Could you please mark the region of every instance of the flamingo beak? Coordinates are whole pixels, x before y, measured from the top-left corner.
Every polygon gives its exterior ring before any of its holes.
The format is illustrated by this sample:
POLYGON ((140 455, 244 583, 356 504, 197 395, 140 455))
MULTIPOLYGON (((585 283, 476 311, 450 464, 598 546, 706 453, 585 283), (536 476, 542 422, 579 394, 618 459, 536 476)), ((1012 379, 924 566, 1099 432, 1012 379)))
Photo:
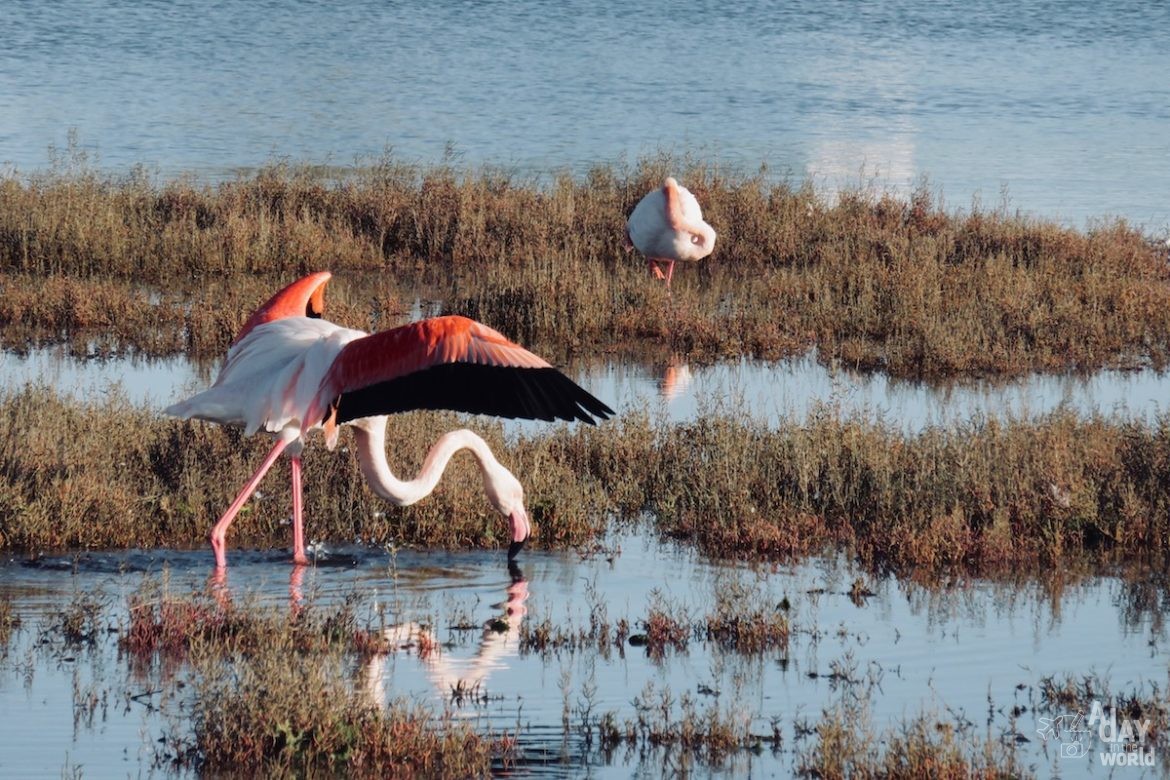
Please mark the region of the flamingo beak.
POLYGON ((512 539, 508 552, 508 562, 513 561, 524 546, 531 533, 530 523, 525 508, 521 505, 513 509, 508 515, 508 518, 512 539))

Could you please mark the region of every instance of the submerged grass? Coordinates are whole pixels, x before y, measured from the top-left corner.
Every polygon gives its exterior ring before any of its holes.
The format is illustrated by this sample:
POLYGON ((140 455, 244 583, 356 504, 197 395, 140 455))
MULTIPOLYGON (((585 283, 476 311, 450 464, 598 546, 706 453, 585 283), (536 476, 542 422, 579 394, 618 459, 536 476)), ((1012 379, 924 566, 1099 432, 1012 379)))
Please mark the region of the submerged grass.
POLYGON ((20 628, 22 622, 19 613, 14 609, 11 596, 3 595, 0 599, 0 658, 6 649, 9 641, 16 630, 20 628))
POLYGON ((354 328, 393 324, 383 303, 425 288, 442 310, 477 317, 531 346, 557 355, 649 342, 697 357, 727 355, 782 356, 817 345, 822 357, 911 377, 1079 369, 1139 360, 1163 364, 1170 353, 1170 275, 1164 250, 1121 221, 1082 231, 976 204, 964 212, 949 210, 925 185, 907 199, 863 188, 829 199, 811 187, 668 159, 651 159, 630 169, 599 167, 580 179, 562 175, 543 182, 495 170, 458 171, 448 167, 422 168, 385 160, 330 178, 309 167, 274 166, 215 188, 181 179, 158 184, 138 175, 120 179, 77 167, 29 177, 0 177, 0 322, 17 338, 57 339, 96 332, 152 354, 219 355, 250 310, 293 276, 328 268, 354 283, 331 316, 354 328), (672 295, 647 280, 644 265, 621 250, 624 221, 635 202, 673 172, 696 194, 720 236, 715 255, 695 269, 683 269, 672 295), (155 300, 136 284, 178 295, 155 300))
POLYGON ((467 777, 487 775, 492 764, 508 761, 512 740, 478 732, 470 722, 459 721, 417 703, 373 701, 361 683, 370 630, 358 624, 352 598, 328 607, 302 602, 290 610, 251 603, 234 604, 224 590, 213 588, 207 593, 175 594, 165 584, 148 578, 129 598, 129 622, 118 644, 138 663, 159 659, 169 668, 178 660, 186 661, 190 683, 184 707, 168 716, 172 724, 157 750, 157 761, 173 768, 215 773, 313 776, 338 773, 364 777, 467 777))
MULTIPOLYGON (((661 531, 718 556, 786 558, 843 546, 871 565, 935 572, 957 567, 977 573, 1025 563, 1072 561, 1086 553, 1163 557, 1170 549, 1170 418, 1150 426, 1057 414, 1025 423, 975 422, 908 435, 867 421, 843 419, 827 412, 773 426, 736 415, 711 416, 691 423, 667 425, 633 413, 595 428, 552 427, 546 434, 505 439, 500 425, 470 421, 524 482, 538 547, 561 548, 586 544, 617 518, 651 517, 661 531)), ((264 439, 244 439, 238 430, 165 419, 116 399, 74 404, 42 386, 0 396, 0 425, 21 434, 0 440, 0 549, 26 551, 197 545, 268 448, 264 439)), ((434 495, 413 507, 395 509, 371 495, 344 440, 335 454, 311 441, 304 457, 307 526, 310 539, 453 548, 507 546, 506 525, 485 502, 477 470, 469 458, 458 458, 434 495)), ((277 468, 233 525, 228 548, 289 544, 287 477, 277 468)), ((441 433, 466 422, 453 415, 417 414, 392 418, 390 463, 399 474, 414 474, 424 453, 441 433)))
POLYGON ((1014 778, 1033 776, 1034 772, 1024 767, 1017 756, 1014 743, 970 733, 970 729, 927 715, 919 715, 901 724, 879 731, 873 730, 867 709, 858 707, 844 706, 825 711, 815 727, 816 741, 800 755, 797 771, 800 776, 833 780, 848 778, 869 778, 885 780, 914 780, 918 778, 935 778, 939 780, 1014 778))
POLYGON ((547 658, 565 653, 574 654, 597 653, 608 659, 615 649, 624 656, 627 647, 643 648, 646 655, 658 663, 671 652, 685 653, 692 643, 707 643, 728 654, 757 655, 772 651, 786 652, 792 630, 788 617, 779 606, 766 603, 759 591, 737 582, 729 582, 719 587, 713 608, 701 617, 657 591, 652 592, 646 616, 635 621, 624 617, 611 624, 605 603, 592 598, 591 588, 586 588, 590 609, 588 626, 577 626, 570 623, 555 623, 550 617, 539 620, 530 619, 521 624, 517 633, 519 650, 524 653, 535 653, 547 658))

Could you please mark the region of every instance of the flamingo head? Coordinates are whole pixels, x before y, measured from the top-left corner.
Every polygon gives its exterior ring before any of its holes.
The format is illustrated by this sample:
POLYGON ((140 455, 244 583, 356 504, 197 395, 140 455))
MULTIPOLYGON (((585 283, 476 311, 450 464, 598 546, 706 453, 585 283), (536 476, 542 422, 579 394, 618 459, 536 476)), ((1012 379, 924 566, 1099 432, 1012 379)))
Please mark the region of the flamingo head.
POLYGON ((516 477, 502 465, 495 463, 489 468, 485 468, 485 491, 490 502, 508 521, 511 541, 507 560, 512 561, 520 551, 531 534, 531 526, 524 502, 524 494, 522 485, 516 477))
POLYGON ((715 231, 702 217, 702 210, 697 200, 691 192, 681 185, 672 177, 667 177, 661 189, 666 221, 673 234, 672 245, 673 259, 684 261, 698 261, 710 255, 714 248, 716 237, 715 231))
POLYGON ((521 503, 508 514, 508 518, 512 540, 509 546, 508 555, 509 562, 513 561, 524 546, 531 533, 531 526, 525 509, 521 503))
POLYGON ((704 258, 711 254, 714 248, 716 239, 716 233, 712 227, 703 220, 689 221, 680 229, 676 230, 673 246, 677 259, 684 261, 696 261, 704 258))

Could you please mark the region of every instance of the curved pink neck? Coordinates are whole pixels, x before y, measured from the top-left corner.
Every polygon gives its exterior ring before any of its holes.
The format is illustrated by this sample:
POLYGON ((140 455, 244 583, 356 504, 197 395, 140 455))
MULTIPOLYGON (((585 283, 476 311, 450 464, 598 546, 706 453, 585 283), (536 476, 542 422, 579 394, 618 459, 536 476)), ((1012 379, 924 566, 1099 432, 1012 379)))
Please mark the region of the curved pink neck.
POLYGON ((405 481, 398 478, 391 472, 385 453, 385 417, 382 423, 370 426, 353 425, 357 455, 363 475, 376 494, 398 506, 408 506, 428 496, 436 487, 453 455, 464 448, 470 450, 477 460, 486 486, 490 483, 494 469, 502 468, 483 439, 469 430, 456 430, 443 435, 429 450, 419 473, 413 480, 405 481))

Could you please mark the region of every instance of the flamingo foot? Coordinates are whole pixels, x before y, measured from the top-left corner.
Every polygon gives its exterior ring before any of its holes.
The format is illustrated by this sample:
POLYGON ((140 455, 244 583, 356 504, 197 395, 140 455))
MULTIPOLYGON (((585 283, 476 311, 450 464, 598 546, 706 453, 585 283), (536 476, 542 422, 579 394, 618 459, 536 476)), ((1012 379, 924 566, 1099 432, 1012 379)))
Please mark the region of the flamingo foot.
POLYGON ((667 288, 669 288, 673 274, 675 263, 674 259, 648 258, 647 260, 648 266, 651 272, 657 279, 665 281, 667 288))
POLYGON ((302 565, 295 565, 290 575, 289 588, 290 607, 295 617, 304 601, 303 590, 303 581, 305 572, 307 567, 302 565))
POLYGON ((209 540, 214 552, 217 570, 223 570, 226 566, 226 538, 225 540, 226 529, 221 529, 217 526, 210 531, 209 536, 209 540))
POLYGON ((231 603, 231 597, 227 582, 227 574, 226 567, 222 566, 216 566, 208 578, 206 586, 208 591, 215 599, 220 607, 225 609, 229 607, 231 603))

